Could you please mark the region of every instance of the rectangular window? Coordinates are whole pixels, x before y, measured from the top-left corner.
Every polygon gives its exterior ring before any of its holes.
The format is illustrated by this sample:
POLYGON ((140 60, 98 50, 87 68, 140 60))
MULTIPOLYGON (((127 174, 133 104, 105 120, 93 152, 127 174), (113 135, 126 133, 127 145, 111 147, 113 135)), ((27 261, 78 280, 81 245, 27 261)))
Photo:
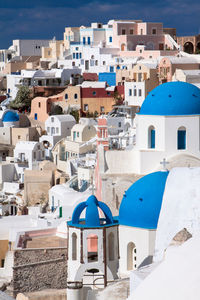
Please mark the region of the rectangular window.
POLYGON ((77 137, 79 137, 79 132, 77 132, 77 137))
POLYGON ((56 133, 59 133, 59 129, 60 128, 56 127, 56 133))
POLYGON ((38 103, 38 107, 40 108, 41 107, 41 103, 39 101, 38 103))
POLYGON ((133 35, 134 34, 134 30, 132 29, 130 29, 130 35, 133 35))
POLYGON ((95 66, 98 66, 98 60, 95 61, 95 66))
POLYGON ((178 130, 178 150, 182 150, 186 149, 186 130, 178 130))
POLYGON ((109 37, 109 42, 112 43, 112 36, 109 37))
POLYGON ((75 141, 76 137, 76 131, 73 131, 73 141, 75 141))
POLYGON ((79 53, 79 57, 81 60, 82 56, 82 53, 79 53))
POLYGON ((152 30, 152 34, 155 35, 156 35, 157 31, 156 32, 156 28, 153 28, 152 30))
POLYGON ((102 106, 101 105, 100 110, 102 113, 106 111, 105 110, 104 106, 102 106))
POLYGON ((89 36, 88 38, 88 45, 92 44, 91 43, 91 40, 89 36))
POLYGON ((73 53, 73 59, 75 59, 75 53, 73 53))
POLYGON ((51 117, 51 122, 54 122, 54 117, 51 117))
POLYGON ((22 136, 18 135, 18 140, 22 138, 20 137, 22 136))
POLYGON ((126 34, 126 30, 124 29, 122 29, 122 35, 125 35, 126 34))
POLYGON ((47 132, 50 132, 50 127, 47 127, 47 132))
POLYGON ((114 72, 114 67, 112 66, 110 66, 110 72, 114 72))
POLYGON ((151 149, 155 149, 155 131, 153 128, 151 131, 151 149))
POLYGON ((84 111, 88 111, 88 104, 84 104, 84 111))
POLYGON ((118 125, 118 127, 121 127, 121 122, 119 122, 118 125))
POLYGON ((87 38, 83 37, 83 42, 84 46, 86 43, 86 39, 87 38))
POLYGON ((1 268, 4 268, 5 260, 3 259, 1 259, 1 268))
POLYGON ((139 97, 143 96, 142 95, 142 90, 140 89, 138 90, 139 94, 139 97))
POLYGON ((137 91, 135 87, 134 92, 134 96, 137 96, 137 91))
POLYGON ((76 53, 76 59, 80 58, 79 57, 79 53, 76 53))
POLYGON ((132 89, 129 89, 129 96, 132 96, 132 89))

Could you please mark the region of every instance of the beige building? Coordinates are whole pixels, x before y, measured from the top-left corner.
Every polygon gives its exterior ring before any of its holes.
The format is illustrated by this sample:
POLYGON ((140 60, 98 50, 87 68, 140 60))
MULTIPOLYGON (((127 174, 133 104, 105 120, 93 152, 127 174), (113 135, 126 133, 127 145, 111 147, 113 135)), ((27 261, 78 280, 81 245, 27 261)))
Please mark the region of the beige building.
POLYGON ((40 60, 50 60, 54 59, 54 60, 58 59, 61 55, 63 50, 64 44, 63 40, 59 40, 59 41, 53 39, 53 40, 49 42, 49 47, 42 47, 42 59, 40 60))
POLYGON ((39 141, 39 137, 41 136, 41 128, 39 127, 0 127, 0 138, 1 144, 6 145, 10 145, 14 146, 20 141, 39 141))
POLYGON ((76 158, 84 155, 89 152, 93 152, 95 147, 93 142, 89 140, 95 137, 96 133, 96 128, 92 125, 88 125, 84 123, 80 123, 75 125, 74 125, 71 131, 71 137, 60 140, 54 147, 52 151, 53 156, 53 160, 56 165, 58 169, 64 172, 67 172, 67 164, 68 160, 76 158))
POLYGON ((63 96, 63 100, 58 102, 57 104, 62 107, 63 111, 67 111, 69 107, 71 108, 75 108, 78 110, 80 110, 81 106, 81 87, 79 86, 73 86, 69 85, 63 92, 62 94, 63 96))
POLYGON ((80 40, 80 28, 78 27, 67 27, 65 28, 64 37, 64 46, 65 50, 68 50, 70 47, 70 42, 79 42, 80 40))
POLYGON ((37 204, 45 205, 47 203, 48 199, 48 193, 50 188, 55 184, 59 177, 59 176, 56 171, 57 170, 56 165, 49 161, 44 161, 40 163, 39 170, 26 170, 24 173, 24 203, 27 205, 31 206, 37 204))
POLYGON ((129 69, 123 68, 125 69, 116 69, 116 84, 119 85, 124 85, 124 82, 127 80, 133 80, 133 69, 129 69))
POLYGON ((24 56, 19 58, 21 59, 19 60, 15 60, 13 59, 6 64, 4 70, 3 69, 3 74, 10 74, 21 71, 22 70, 32 70, 38 68, 39 68, 40 60, 40 56, 24 56))
POLYGON ((152 89, 158 85, 159 83, 158 77, 157 74, 157 62, 143 62, 145 63, 140 62, 142 63, 137 63, 133 68, 132 77, 134 81, 139 82, 147 80, 151 80, 152 84, 154 83, 154 86, 152 86, 152 89))
POLYGON ((198 88, 200 84, 200 71, 199 69, 193 70, 188 70, 176 69, 176 70, 173 76, 172 77, 172 81, 181 81, 190 83, 194 84, 198 84, 198 88))

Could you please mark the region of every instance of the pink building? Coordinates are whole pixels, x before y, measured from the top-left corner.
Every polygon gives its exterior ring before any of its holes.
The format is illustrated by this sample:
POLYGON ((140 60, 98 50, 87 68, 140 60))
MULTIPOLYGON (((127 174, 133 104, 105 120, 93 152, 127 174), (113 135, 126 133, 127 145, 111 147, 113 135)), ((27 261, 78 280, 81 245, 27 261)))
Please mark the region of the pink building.
POLYGON ((46 97, 37 97, 33 99, 31 103, 31 112, 30 117, 41 122, 45 122, 48 117, 49 117, 49 113, 51 110, 51 101, 46 97))
MULTIPOLYGON (((162 23, 150 23, 139 21, 123 21, 119 20, 113 22, 113 46, 120 48, 121 51, 120 56, 127 56, 127 51, 130 53, 128 56, 137 56, 138 54, 136 50, 138 45, 143 45, 146 51, 151 51, 152 53, 152 58, 162 55, 161 51, 172 50, 172 54, 170 53, 169 55, 173 55, 173 51, 179 48, 177 44, 169 34, 164 34, 163 27, 162 23), (154 51, 158 51, 154 55, 153 53, 154 51)), ((148 58, 149 53, 145 54, 141 52, 143 57, 148 58)), ((174 52, 177 53, 177 51, 174 52)))
POLYGON ((198 63, 196 59, 192 57, 171 57, 170 56, 162 58, 158 66, 158 71, 159 79, 160 83, 164 83, 167 82, 172 81, 172 77, 177 69, 188 70, 192 70, 199 69, 200 67, 200 63, 198 63))

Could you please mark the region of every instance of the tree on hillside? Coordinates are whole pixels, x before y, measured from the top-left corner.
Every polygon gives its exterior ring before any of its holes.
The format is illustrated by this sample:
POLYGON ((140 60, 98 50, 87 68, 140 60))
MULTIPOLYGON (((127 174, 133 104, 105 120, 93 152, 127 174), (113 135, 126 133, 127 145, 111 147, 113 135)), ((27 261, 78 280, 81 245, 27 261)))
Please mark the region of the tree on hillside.
POLYGON ((53 105, 51 109, 50 115, 59 115, 63 114, 63 110, 61 106, 57 105, 53 105))
POLYGON ((122 97, 117 90, 114 92, 114 97, 115 105, 122 105, 123 101, 123 98, 122 97))
POLYGON ((24 86, 20 86, 17 93, 15 100, 10 103, 10 108, 16 109, 20 109, 24 110, 26 107, 26 109, 30 109, 31 105, 31 99, 32 101, 31 93, 30 89, 28 87, 24 86))

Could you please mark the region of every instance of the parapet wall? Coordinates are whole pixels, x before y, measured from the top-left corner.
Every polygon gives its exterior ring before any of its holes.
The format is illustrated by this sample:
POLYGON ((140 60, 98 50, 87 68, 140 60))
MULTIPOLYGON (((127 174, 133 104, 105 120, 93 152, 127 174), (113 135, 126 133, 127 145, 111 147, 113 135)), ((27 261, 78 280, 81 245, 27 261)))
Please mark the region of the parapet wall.
POLYGON ((63 289, 67 287, 67 248, 49 248, 47 249, 30 249, 16 250, 14 253, 13 281, 13 293, 15 297, 19 293, 39 291, 46 289, 63 289))

